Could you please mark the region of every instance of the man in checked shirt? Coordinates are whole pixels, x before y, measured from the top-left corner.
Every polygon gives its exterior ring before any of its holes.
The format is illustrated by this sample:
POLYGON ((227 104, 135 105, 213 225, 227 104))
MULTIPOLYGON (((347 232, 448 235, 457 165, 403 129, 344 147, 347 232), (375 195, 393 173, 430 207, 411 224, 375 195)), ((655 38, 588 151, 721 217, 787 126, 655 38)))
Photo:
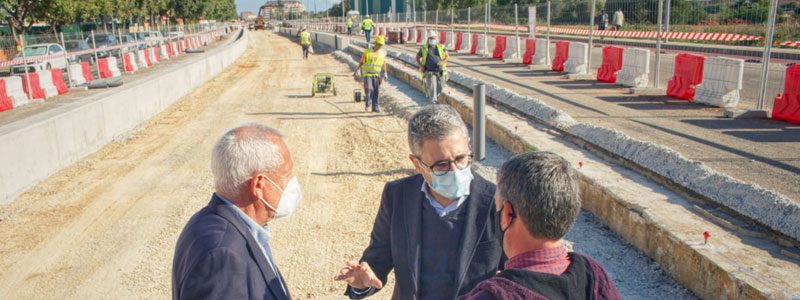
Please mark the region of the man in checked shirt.
POLYGON ((554 153, 546 152, 531 152, 515 156, 505 163, 498 172, 495 206, 498 210, 497 225, 500 242, 508 259, 503 270, 494 277, 478 284, 472 291, 461 298, 472 300, 506 299, 621 299, 616 286, 601 265, 590 258, 574 252, 568 252, 562 243, 562 239, 575 222, 581 207, 578 182, 575 172, 567 161, 554 153))

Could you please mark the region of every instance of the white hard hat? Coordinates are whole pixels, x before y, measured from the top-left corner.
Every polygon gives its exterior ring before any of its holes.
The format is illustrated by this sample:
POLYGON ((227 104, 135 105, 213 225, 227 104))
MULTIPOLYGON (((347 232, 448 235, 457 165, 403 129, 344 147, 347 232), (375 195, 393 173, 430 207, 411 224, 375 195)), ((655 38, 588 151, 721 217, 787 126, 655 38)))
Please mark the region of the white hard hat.
POLYGON ((365 15, 365 18, 370 18, 370 15, 365 15))
POLYGON ((437 38, 438 36, 436 32, 431 30, 431 31, 428 32, 428 38, 437 38))

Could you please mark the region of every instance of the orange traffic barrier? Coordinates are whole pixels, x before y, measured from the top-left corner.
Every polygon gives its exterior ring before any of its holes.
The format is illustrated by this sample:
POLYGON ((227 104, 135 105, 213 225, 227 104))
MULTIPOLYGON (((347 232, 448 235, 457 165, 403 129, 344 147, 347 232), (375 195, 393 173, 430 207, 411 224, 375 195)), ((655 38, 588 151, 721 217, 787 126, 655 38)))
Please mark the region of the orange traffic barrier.
POLYGON ((128 72, 132 72, 136 71, 135 66, 131 58, 131 53, 125 53, 123 57, 123 59, 125 66, 125 71, 128 72))
POLYGON ((570 42, 566 41, 556 41, 556 54, 552 62, 551 69, 554 71, 564 72, 564 65, 569 55, 569 46, 570 42))
POLYGON ((417 32, 416 39, 416 43, 420 43, 421 41, 421 39, 422 31, 418 29, 417 32))
POLYGON ((786 69, 785 81, 783 93, 778 95, 775 99, 772 112, 772 119, 784 121, 795 124, 800 124, 800 65, 794 65, 786 69))
POLYGON ((439 43, 442 45, 446 45, 447 39, 447 32, 445 31, 440 31, 439 36, 439 43))
POLYGON ((525 41, 525 51, 522 58, 522 63, 528 65, 532 64, 533 57, 535 54, 535 45, 536 40, 533 38, 527 38, 525 41))
POLYGON ((69 90, 69 88, 64 80, 63 76, 63 72, 62 69, 56 68, 50 70, 52 78, 53 84, 54 84, 59 95, 66 94, 69 90))
POLYGON ((0 112, 9 110, 13 108, 13 104, 10 97, 9 98, 7 94, 5 80, 1 79, 0 80, 0 112))
POLYGON ((24 74, 22 75, 23 87, 24 92, 32 99, 45 99, 46 95, 44 90, 41 85, 38 72, 31 72, 33 73, 24 74))
POLYGON ((109 78, 113 77, 113 75, 110 69, 107 58, 102 58, 98 60, 99 76, 101 78, 109 78))
POLYGON ((693 54, 681 53, 676 56, 675 61, 674 76, 669 80, 666 92, 667 96, 673 97, 679 99, 693 101, 695 93, 696 86, 702 83, 703 73, 703 69, 705 58, 704 56, 694 55, 693 54))
POLYGON ((456 35, 456 37, 454 49, 456 51, 460 50, 462 48, 463 40, 463 32, 457 32, 456 35))
POLYGON ((477 54, 478 42, 478 35, 477 33, 473 33, 472 35, 470 53, 473 54, 477 54))
POLYGON ((619 47, 609 46, 604 46, 603 49, 602 63, 597 73, 597 80, 599 81, 611 83, 616 83, 616 79, 617 73, 622 67, 623 59, 623 53, 624 49, 619 47))
POLYGON ((504 57, 504 53, 506 49, 506 45, 507 37, 505 36, 499 35, 495 37, 495 46, 492 57, 498 59, 503 59, 504 57))
POLYGON ((145 59, 146 64, 149 68, 153 64, 150 57, 150 52, 148 48, 145 48, 143 51, 145 59))

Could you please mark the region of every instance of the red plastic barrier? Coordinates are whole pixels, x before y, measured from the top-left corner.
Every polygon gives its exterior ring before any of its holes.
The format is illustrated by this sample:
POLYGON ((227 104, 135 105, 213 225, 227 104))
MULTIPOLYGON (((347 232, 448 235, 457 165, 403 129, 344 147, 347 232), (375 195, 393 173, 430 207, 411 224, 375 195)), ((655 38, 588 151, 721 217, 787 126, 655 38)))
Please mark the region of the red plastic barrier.
POLYGON ((439 43, 443 45, 446 45, 447 39, 447 32, 445 31, 440 31, 439 34, 439 43))
POLYGON ((564 64, 568 58, 569 52, 569 46, 570 42, 566 41, 556 41, 556 54, 552 62, 551 69, 554 71, 564 72, 564 64))
POLYGON ((158 62, 161 61, 160 54, 160 47, 154 47, 153 50, 154 50, 153 53, 154 54, 153 59, 154 62, 158 62))
POLYGON ((679 99, 693 101, 695 93, 696 86, 702 82, 703 72, 704 56, 695 55, 684 53, 676 55, 675 61, 674 76, 669 80, 666 92, 667 96, 673 97, 679 99))
POLYGON ((178 44, 178 49, 180 53, 184 53, 185 51, 185 40, 181 41, 180 41, 176 44, 178 44))
POLYGON ((123 57, 124 62, 125 66, 125 71, 128 72, 134 72, 133 63, 131 57, 131 53, 125 53, 123 57))
POLYGON ((532 64, 532 60, 534 55, 535 55, 535 44, 536 40, 532 38, 527 38, 525 41, 525 53, 523 54, 522 63, 528 65, 532 64))
POLYGON ((505 36, 499 35, 494 38, 496 39, 495 46, 493 53, 493 58, 499 59, 503 59, 504 57, 504 53, 506 49, 506 45, 507 37, 505 36))
POLYGON ((622 67, 623 48, 611 46, 604 46, 603 49, 603 57, 602 63, 597 73, 597 80, 602 82, 615 83, 617 78, 616 79, 616 74, 622 67))
POLYGON ((478 40, 478 35, 477 33, 473 33, 472 36, 472 41, 470 52, 472 54, 477 54, 478 40))
POLYGON ((146 47, 143 51, 145 59, 146 64, 148 67, 152 66, 153 63, 152 62, 149 53, 151 52, 146 47))
POLYGON ((786 69, 784 90, 783 93, 778 95, 775 99, 772 112, 772 119, 785 121, 791 123, 800 124, 800 65, 794 65, 786 69))
POLYGON ((30 98, 35 99, 45 99, 45 95, 46 95, 44 90, 41 86, 38 73, 33 72, 33 73, 24 74, 20 77, 22 77, 22 83, 24 92, 29 95, 30 98), (29 79, 30 80, 30 84, 27 83, 29 79), (30 91, 29 88, 29 84, 30 86, 30 91))
POLYGON ((457 31, 455 39, 456 38, 454 47, 456 51, 462 48, 463 40, 463 32, 458 32, 457 31))
POLYGON ((421 30, 417 30, 416 43, 420 43, 421 42, 421 38, 422 32, 421 30))
POLYGON ((51 68, 51 72, 52 80, 57 90, 59 95, 66 94, 69 90, 69 88, 65 82, 63 75, 62 69, 56 68, 52 69, 51 68))
POLYGON ((99 76, 101 78, 109 78, 113 77, 113 75, 109 67, 108 60, 107 58, 102 58, 98 60, 99 76))
POLYGON ((4 80, 0 78, 0 112, 9 110, 13 108, 13 104, 11 100, 7 95, 6 85, 4 80))
POLYGON ((82 73, 84 78, 86 82, 90 82, 94 80, 91 70, 91 67, 89 63, 87 62, 81 62, 82 73))
POLYGON ((173 48, 171 43, 167 43, 166 46, 169 59, 175 57, 175 52, 173 48))

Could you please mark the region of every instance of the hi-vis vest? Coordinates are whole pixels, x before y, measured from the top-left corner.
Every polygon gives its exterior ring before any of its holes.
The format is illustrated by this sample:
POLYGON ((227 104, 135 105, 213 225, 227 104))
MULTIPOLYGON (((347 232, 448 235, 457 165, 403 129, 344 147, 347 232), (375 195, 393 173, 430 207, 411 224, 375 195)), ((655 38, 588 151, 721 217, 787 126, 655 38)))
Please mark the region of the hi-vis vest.
POLYGON ((304 31, 300 33, 300 39, 301 45, 310 45, 311 43, 311 37, 309 32, 308 31, 304 31))
MULTIPOLYGON (((422 52, 421 63, 423 67, 425 66, 428 54, 429 49, 429 45, 427 43, 422 46, 422 52)), ((442 61, 445 59, 445 55, 444 46, 441 44, 437 44, 436 46, 439 56, 442 61)), ((446 63, 442 63, 442 71, 445 75, 447 73, 446 68, 446 63)))
POLYGON ((348 18, 347 23, 346 21, 346 25, 348 28, 353 26, 353 24, 352 20, 348 18))
POLYGON ((373 26, 373 21, 370 19, 364 19, 362 23, 362 29, 365 30, 372 30, 373 26))
POLYGON ((364 54, 365 59, 364 63, 362 67, 362 73, 364 77, 375 76, 379 76, 383 66, 385 62, 386 53, 382 50, 374 51, 371 49, 365 49, 364 54))

